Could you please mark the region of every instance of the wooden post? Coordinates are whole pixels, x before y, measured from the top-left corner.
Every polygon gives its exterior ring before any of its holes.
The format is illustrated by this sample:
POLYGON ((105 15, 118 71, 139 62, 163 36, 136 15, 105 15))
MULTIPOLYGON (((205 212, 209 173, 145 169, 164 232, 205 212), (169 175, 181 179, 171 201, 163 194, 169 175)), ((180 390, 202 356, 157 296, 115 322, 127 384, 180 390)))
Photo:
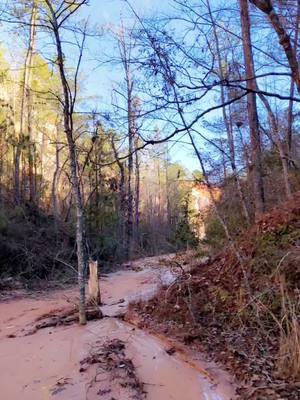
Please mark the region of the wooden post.
POLYGON ((98 274, 98 262, 96 261, 90 260, 89 263, 89 279, 88 283, 89 299, 89 303, 100 305, 101 303, 101 298, 99 285, 98 274))

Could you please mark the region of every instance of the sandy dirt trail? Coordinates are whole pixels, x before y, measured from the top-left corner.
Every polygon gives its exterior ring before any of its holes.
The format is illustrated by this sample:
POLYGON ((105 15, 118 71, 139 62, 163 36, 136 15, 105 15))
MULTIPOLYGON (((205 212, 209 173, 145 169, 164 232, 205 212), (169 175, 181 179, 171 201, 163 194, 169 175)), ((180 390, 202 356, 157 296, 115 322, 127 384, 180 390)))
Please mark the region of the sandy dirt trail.
POLYGON ((142 399, 137 393, 119 382, 107 373, 93 366, 84 371, 80 371, 80 361, 92 352, 95 347, 112 339, 121 340, 125 344, 126 358, 132 360, 139 380, 144 383, 146 394, 144 398, 151 400, 226 400, 234 398, 234 389, 229 376, 213 364, 204 362, 200 354, 177 353, 170 355, 166 352, 169 345, 168 341, 149 334, 125 322, 116 316, 125 312, 128 302, 136 299, 152 297, 161 284, 171 283, 174 278, 170 270, 160 265, 158 257, 145 259, 134 264, 138 271, 128 270, 115 273, 107 276, 101 280, 102 299, 106 305, 102 307, 104 319, 89 322, 85 327, 75 325, 42 329, 31 335, 24 336, 34 324, 35 320, 42 315, 76 300, 76 290, 55 291, 40 298, 25 298, 0 303, 0 400, 47 400, 51 399, 64 400, 117 400, 142 399))

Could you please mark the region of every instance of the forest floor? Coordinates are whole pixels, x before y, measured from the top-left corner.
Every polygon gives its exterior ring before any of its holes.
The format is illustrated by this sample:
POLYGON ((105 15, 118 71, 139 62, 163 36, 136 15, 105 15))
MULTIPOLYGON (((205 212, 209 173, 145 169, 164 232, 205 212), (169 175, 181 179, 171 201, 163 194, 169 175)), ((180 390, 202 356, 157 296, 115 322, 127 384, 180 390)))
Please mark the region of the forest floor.
POLYGON ((179 272, 170 267, 173 256, 164 256, 144 259, 134 262, 121 271, 104 276, 100 280, 101 294, 104 305, 101 306, 102 318, 88 322, 87 326, 80 326, 70 317, 77 301, 76 288, 28 295, 18 292, 18 298, 3 296, 0 305, 0 362, 1 396, 2 400, 41 400, 54 399, 91 400, 95 399, 112 400, 142 399, 157 400, 228 400, 234 398, 235 387, 233 378, 212 361, 207 361, 204 355, 161 335, 151 334, 124 320, 128 304, 133 301, 151 299, 162 286, 170 286, 179 272), (64 323, 53 326, 47 322, 55 319, 64 323))

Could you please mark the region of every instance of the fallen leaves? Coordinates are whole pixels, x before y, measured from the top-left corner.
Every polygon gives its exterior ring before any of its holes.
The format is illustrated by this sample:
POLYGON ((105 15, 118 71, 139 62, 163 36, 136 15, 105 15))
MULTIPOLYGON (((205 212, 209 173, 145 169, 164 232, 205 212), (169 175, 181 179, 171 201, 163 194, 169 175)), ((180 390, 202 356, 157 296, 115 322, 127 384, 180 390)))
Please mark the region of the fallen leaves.
POLYGON ((103 344, 102 342, 97 342, 88 356, 83 359, 80 364, 80 372, 87 372, 90 366, 94 366, 96 369, 95 377, 91 381, 89 388, 89 390, 93 389, 95 383, 101 381, 103 386, 99 389, 98 388, 97 394, 103 397, 109 394, 109 400, 114 399, 114 392, 123 393, 124 398, 130 398, 134 400, 143 400, 146 398, 146 394, 143 383, 139 379, 136 373, 136 370, 132 360, 127 358, 125 351, 126 350, 125 343, 119 339, 113 339, 103 344), (109 386, 109 381, 114 381, 113 387, 109 386), (104 375, 102 379, 98 378, 102 375, 104 375))

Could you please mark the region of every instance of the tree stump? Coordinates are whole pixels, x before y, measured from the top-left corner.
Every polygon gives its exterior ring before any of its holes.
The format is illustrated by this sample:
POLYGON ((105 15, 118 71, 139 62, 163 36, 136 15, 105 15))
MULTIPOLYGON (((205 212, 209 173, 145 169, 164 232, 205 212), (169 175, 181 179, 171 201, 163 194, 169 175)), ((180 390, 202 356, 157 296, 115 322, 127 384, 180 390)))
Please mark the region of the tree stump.
POLYGON ((89 279, 88 283, 89 301, 90 304, 100 305, 101 303, 101 298, 99 285, 98 274, 98 262, 96 261, 90 260, 89 263, 89 279))

